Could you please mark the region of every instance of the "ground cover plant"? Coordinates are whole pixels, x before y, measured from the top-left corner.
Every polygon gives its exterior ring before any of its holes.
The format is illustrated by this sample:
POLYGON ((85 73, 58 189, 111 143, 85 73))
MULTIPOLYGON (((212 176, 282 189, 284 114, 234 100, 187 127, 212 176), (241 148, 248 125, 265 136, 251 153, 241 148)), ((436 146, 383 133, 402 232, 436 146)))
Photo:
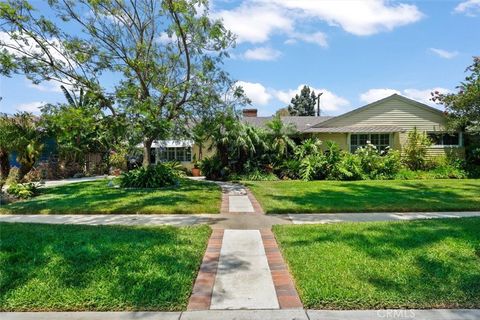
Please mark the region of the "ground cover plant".
POLYGON ((480 209, 480 180, 476 179, 450 180, 439 179, 437 180, 383 180, 355 181, 253 181, 245 182, 267 213, 323 213, 346 212, 395 212, 436 211, 464 211, 480 209))
POLYGON ((177 185, 158 189, 128 189, 115 187, 114 183, 104 180, 89 182, 83 182, 49 188, 43 188, 39 190, 40 194, 36 197, 0 206, 0 213, 19 214, 106 214, 120 213, 169 214, 177 213, 181 214, 196 213, 218 213, 220 209, 221 195, 220 187, 215 184, 211 183, 179 179, 177 185))
POLYGON ((355 223, 326 225, 274 226, 274 233, 294 278, 303 303, 306 308, 323 309, 442 308, 480 308, 480 218, 464 218, 396 222, 355 223))
POLYGON ((0 223, 0 230, 2 237, 0 248, 0 311, 25 311, 136 310, 181 310, 185 309, 211 231, 207 226, 182 228, 166 227, 83 226, 61 225, 0 223))

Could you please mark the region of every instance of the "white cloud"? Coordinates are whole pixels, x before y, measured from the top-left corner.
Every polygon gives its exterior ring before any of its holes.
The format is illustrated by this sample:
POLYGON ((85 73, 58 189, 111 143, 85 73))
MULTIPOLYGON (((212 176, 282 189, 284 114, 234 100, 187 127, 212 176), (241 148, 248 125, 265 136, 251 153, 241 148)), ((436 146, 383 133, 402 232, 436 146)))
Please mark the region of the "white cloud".
POLYGON ((312 34, 304 33, 293 33, 289 36, 291 37, 285 41, 285 44, 293 44, 297 42, 297 40, 300 40, 305 42, 310 43, 316 44, 322 47, 328 47, 327 36, 322 32, 317 32, 312 34))
POLYGON ((238 7, 231 10, 222 10, 213 13, 214 17, 223 19, 224 25, 237 36, 237 42, 263 43, 269 40, 270 36, 275 32, 289 32, 293 31, 293 19, 283 14, 282 10, 277 6, 272 6, 267 3, 261 4, 251 1, 242 4, 238 7))
POLYGON ((461 13, 471 17, 474 17, 480 14, 480 0, 468 0, 460 3, 455 7, 454 12, 457 13, 461 13))
POLYGON ((407 89, 403 90, 403 95, 410 98, 418 101, 428 105, 437 105, 432 101, 430 100, 432 96, 431 95, 432 92, 438 91, 438 92, 443 94, 450 93, 451 91, 445 88, 437 87, 433 87, 435 88, 423 89, 425 90, 413 89, 407 89))
POLYGON ((27 87, 30 88, 43 92, 50 92, 61 93, 62 91, 60 87, 61 84, 57 82, 51 81, 43 81, 45 82, 39 84, 35 84, 29 80, 25 80, 27 87))
POLYGON ((400 94, 401 93, 397 90, 386 88, 374 88, 376 89, 371 89, 365 92, 360 95, 360 101, 367 103, 370 103, 381 99, 389 96, 396 93, 396 94, 400 94))
POLYGON ((34 113, 38 113, 40 112, 39 108, 44 105, 45 105, 45 102, 38 102, 38 101, 36 102, 26 103, 18 105, 16 108, 18 111, 22 111, 34 113))
MULTIPOLYGON (((321 109, 325 111, 336 111, 342 108, 350 105, 350 102, 346 99, 342 97, 338 96, 332 92, 326 89, 322 88, 317 88, 309 87, 317 94, 321 92, 323 93, 320 100, 321 102, 321 109)), ((296 89, 284 90, 274 90, 272 94, 274 95, 276 99, 287 105, 289 104, 291 100, 295 95, 300 93, 302 88, 303 88, 304 84, 300 84, 296 89)))
POLYGON ((447 89, 439 87, 433 87, 435 88, 419 89, 409 88, 401 91, 389 88, 385 88, 371 89, 365 92, 360 95, 360 101, 367 103, 371 103, 389 96, 396 93, 428 105, 432 106, 437 105, 431 100, 431 92, 437 91, 441 93, 448 93, 451 91, 447 89))
POLYGON ((253 105, 264 105, 268 104, 272 96, 262 84, 243 81, 238 81, 235 86, 239 86, 243 88, 245 93, 250 100, 251 100, 253 105))
POLYGON ((439 56, 440 57, 447 59, 451 59, 455 57, 459 54, 458 51, 449 51, 441 49, 435 48, 430 48, 430 51, 439 56))
POLYGON ((280 7, 290 10, 289 15, 298 14, 298 20, 304 21, 304 17, 308 17, 321 20, 326 22, 332 26, 339 26, 347 32, 357 35, 362 36, 375 34, 384 31, 390 31, 397 27, 407 25, 419 21, 423 16, 419 9, 414 5, 402 3, 396 3, 392 5, 390 1, 382 0, 345 0, 341 1, 335 0, 324 0, 320 1, 304 0, 257 0, 262 3, 273 3, 280 7))
POLYGON ((248 60, 272 61, 277 59, 281 56, 281 52, 277 50, 267 47, 257 47, 259 48, 250 49, 246 51, 243 55, 244 58, 248 60))
MULTIPOLYGON (((16 40, 7 33, 0 30, 0 46, 6 49, 9 53, 18 57, 26 56, 22 53, 12 48, 13 47, 21 48, 25 52, 29 55, 35 55, 42 54, 43 52, 39 45, 31 38, 25 37, 27 40, 27 44, 20 40, 16 40)), ((68 64, 67 60, 62 53, 63 47, 59 40, 54 38, 50 38, 52 39, 47 39, 47 42, 42 44, 46 47, 53 58, 66 64, 68 64)), ((48 56, 46 54, 42 57, 48 60, 48 56)))

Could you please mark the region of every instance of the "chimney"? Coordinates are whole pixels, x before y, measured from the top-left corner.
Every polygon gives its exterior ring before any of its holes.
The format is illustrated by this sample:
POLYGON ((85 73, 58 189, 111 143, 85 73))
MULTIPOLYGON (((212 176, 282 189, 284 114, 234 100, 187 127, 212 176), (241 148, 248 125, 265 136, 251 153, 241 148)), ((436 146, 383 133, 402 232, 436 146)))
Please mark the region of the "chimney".
POLYGON ((246 117, 257 117, 257 109, 243 109, 243 116, 246 117))

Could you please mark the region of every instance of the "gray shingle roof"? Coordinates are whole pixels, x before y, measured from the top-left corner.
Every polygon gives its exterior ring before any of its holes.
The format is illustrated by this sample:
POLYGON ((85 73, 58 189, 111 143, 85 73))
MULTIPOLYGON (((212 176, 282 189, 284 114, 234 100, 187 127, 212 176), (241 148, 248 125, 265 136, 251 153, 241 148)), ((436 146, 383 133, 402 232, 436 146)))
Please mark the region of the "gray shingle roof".
POLYGON ((402 132, 406 131, 403 128, 395 126, 346 126, 344 127, 312 127, 305 130, 304 132, 315 133, 315 132, 338 133, 383 133, 398 132, 402 132))
MULTIPOLYGON (((304 131, 309 128, 313 126, 334 117, 326 116, 315 117, 313 116, 285 116, 281 117, 282 121, 287 124, 293 124, 298 131, 304 131)), ((269 121, 274 117, 270 116, 268 117, 243 117, 243 121, 248 124, 252 125, 252 126, 261 128, 265 128, 265 124, 269 121)))

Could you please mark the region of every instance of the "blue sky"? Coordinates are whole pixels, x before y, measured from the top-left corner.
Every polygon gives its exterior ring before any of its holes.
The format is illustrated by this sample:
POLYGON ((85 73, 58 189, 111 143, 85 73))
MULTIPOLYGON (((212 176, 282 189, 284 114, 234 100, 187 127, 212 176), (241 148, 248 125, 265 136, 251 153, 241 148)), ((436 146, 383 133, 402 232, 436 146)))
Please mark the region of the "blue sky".
MULTIPOLYGON (((268 115, 285 106, 302 85, 306 84, 324 93, 321 102, 323 115, 336 115, 389 95, 395 92, 425 103, 432 103, 428 100, 431 90, 446 92, 455 90, 455 86, 465 77, 464 69, 472 62, 472 56, 480 54, 480 0, 448 1, 314 0, 250 0, 244 1, 214 0, 211 9, 212 15, 223 19, 226 26, 237 35, 237 47, 231 50, 231 58, 225 61, 225 68, 244 89, 261 115, 268 115)), ((13 112, 17 110, 35 111, 42 103, 52 103, 64 101, 58 86, 52 83, 45 83, 35 86, 19 75, 11 78, 2 77, 0 81, 0 112, 13 112)))

